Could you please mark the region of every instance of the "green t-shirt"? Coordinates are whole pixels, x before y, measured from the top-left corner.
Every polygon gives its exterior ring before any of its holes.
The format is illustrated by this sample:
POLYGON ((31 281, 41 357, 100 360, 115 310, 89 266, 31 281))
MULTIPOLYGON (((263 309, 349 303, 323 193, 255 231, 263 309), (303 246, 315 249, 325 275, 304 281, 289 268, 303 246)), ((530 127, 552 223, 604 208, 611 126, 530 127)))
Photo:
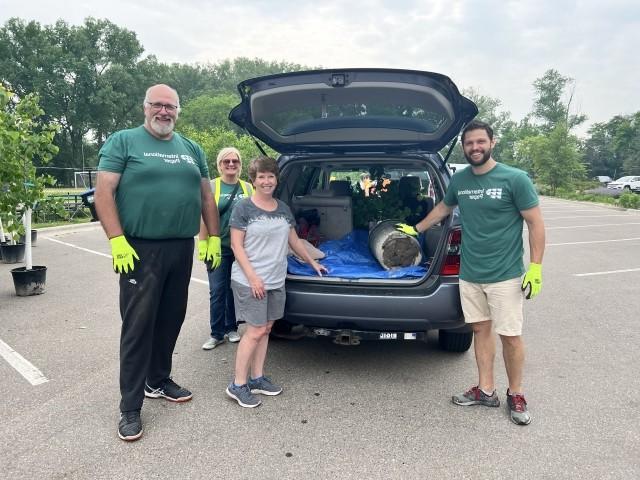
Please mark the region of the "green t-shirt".
MULTIPOLYGON (((240 199, 251 196, 253 190, 250 184, 244 181, 244 190, 248 193, 245 194, 242 187, 243 185, 239 185, 235 195, 229 208, 227 206, 232 193, 236 186, 236 184, 228 184, 220 180, 220 193, 217 205, 219 212, 226 208, 226 210, 220 217, 220 234, 222 247, 230 248, 230 243, 229 222, 233 208, 240 199)), ((215 199, 216 195, 216 182, 214 178, 211 182, 212 191, 215 199)))
POLYGON ((524 273, 523 257, 524 251, 522 238, 523 218, 519 212, 538 206, 538 197, 532 182, 524 171, 498 163, 488 172, 481 175, 474 174, 471 167, 460 171, 453 176, 444 199, 446 206, 459 206, 462 229, 461 262, 460 279, 476 283, 494 283, 518 277, 524 273))
POLYGON ((208 178, 208 169, 204 152, 198 144, 176 133, 168 140, 160 140, 151 135, 144 127, 145 126, 119 131, 110 136, 99 152, 99 171, 107 171, 121 174, 115 197, 120 221, 126 235, 147 239, 190 238, 198 233, 201 215, 201 178, 208 178))

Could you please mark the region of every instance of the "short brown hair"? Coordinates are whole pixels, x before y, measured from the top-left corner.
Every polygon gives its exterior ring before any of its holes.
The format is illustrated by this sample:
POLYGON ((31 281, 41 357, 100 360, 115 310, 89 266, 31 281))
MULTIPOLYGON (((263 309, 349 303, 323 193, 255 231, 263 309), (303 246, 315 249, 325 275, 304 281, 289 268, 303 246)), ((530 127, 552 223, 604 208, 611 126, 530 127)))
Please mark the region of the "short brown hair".
POLYGON ((482 121, 478 120, 473 120, 468 124, 466 125, 462 132, 461 137, 461 142, 463 145, 466 133, 473 130, 485 130, 489 138, 489 140, 493 140, 494 133, 492 127, 488 124, 482 121))
POLYGON ((279 169, 276 160, 270 157, 262 155, 264 156, 259 156, 251 161, 249 165, 248 172, 249 177, 253 183, 256 178, 258 173, 273 173, 276 177, 277 180, 279 180, 279 169))

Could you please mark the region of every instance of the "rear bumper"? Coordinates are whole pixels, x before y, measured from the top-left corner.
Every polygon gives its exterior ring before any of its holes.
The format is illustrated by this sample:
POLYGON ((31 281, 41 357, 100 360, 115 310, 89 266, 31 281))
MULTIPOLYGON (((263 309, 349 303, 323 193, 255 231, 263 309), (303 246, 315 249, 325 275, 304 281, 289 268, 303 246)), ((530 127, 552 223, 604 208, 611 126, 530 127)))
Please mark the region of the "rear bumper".
POLYGON ((321 328, 333 330, 356 330, 366 332, 423 332, 435 329, 466 329, 460 303, 457 277, 442 277, 435 288, 428 289, 420 286, 408 288, 377 288, 349 287, 321 288, 300 282, 288 282, 286 287, 287 297, 285 320, 295 324, 299 324, 312 328, 321 328))

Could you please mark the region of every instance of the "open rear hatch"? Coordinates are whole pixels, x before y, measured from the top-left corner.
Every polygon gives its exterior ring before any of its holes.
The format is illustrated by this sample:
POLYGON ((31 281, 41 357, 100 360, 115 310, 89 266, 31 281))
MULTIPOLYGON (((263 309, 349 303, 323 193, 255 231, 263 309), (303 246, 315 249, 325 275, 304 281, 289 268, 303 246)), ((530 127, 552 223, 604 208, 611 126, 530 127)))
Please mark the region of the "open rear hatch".
POLYGON ((230 120, 280 153, 312 154, 317 153, 394 152, 411 151, 438 152, 478 113, 476 105, 460 93, 454 83, 446 76, 430 72, 384 69, 339 69, 298 72, 259 77, 241 82, 238 87, 242 100, 229 114, 230 120))

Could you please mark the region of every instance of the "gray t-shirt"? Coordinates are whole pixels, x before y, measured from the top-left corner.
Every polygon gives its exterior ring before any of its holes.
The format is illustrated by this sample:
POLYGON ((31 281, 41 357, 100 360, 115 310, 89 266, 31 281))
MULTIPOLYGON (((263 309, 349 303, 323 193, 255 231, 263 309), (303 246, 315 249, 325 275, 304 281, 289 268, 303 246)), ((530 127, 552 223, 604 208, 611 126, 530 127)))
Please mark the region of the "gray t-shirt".
MULTIPOLYGON (((287 270, 288 237, 291 229, 295 224, 295 220, 290 209, 284 202, 277 200, 277 208, 271 212, 259 208, 248 198, 243 198, 234 206, 229 224, 231 228, 235 228, 245 231, 244 248, 250 262, 258 276, 262 279, 267 290, 279 288, 284 286, 287 270)), ((243 285, 249 286, 249 281, 239 264, 235 261, 232 266, 231 279, 243 285)))

